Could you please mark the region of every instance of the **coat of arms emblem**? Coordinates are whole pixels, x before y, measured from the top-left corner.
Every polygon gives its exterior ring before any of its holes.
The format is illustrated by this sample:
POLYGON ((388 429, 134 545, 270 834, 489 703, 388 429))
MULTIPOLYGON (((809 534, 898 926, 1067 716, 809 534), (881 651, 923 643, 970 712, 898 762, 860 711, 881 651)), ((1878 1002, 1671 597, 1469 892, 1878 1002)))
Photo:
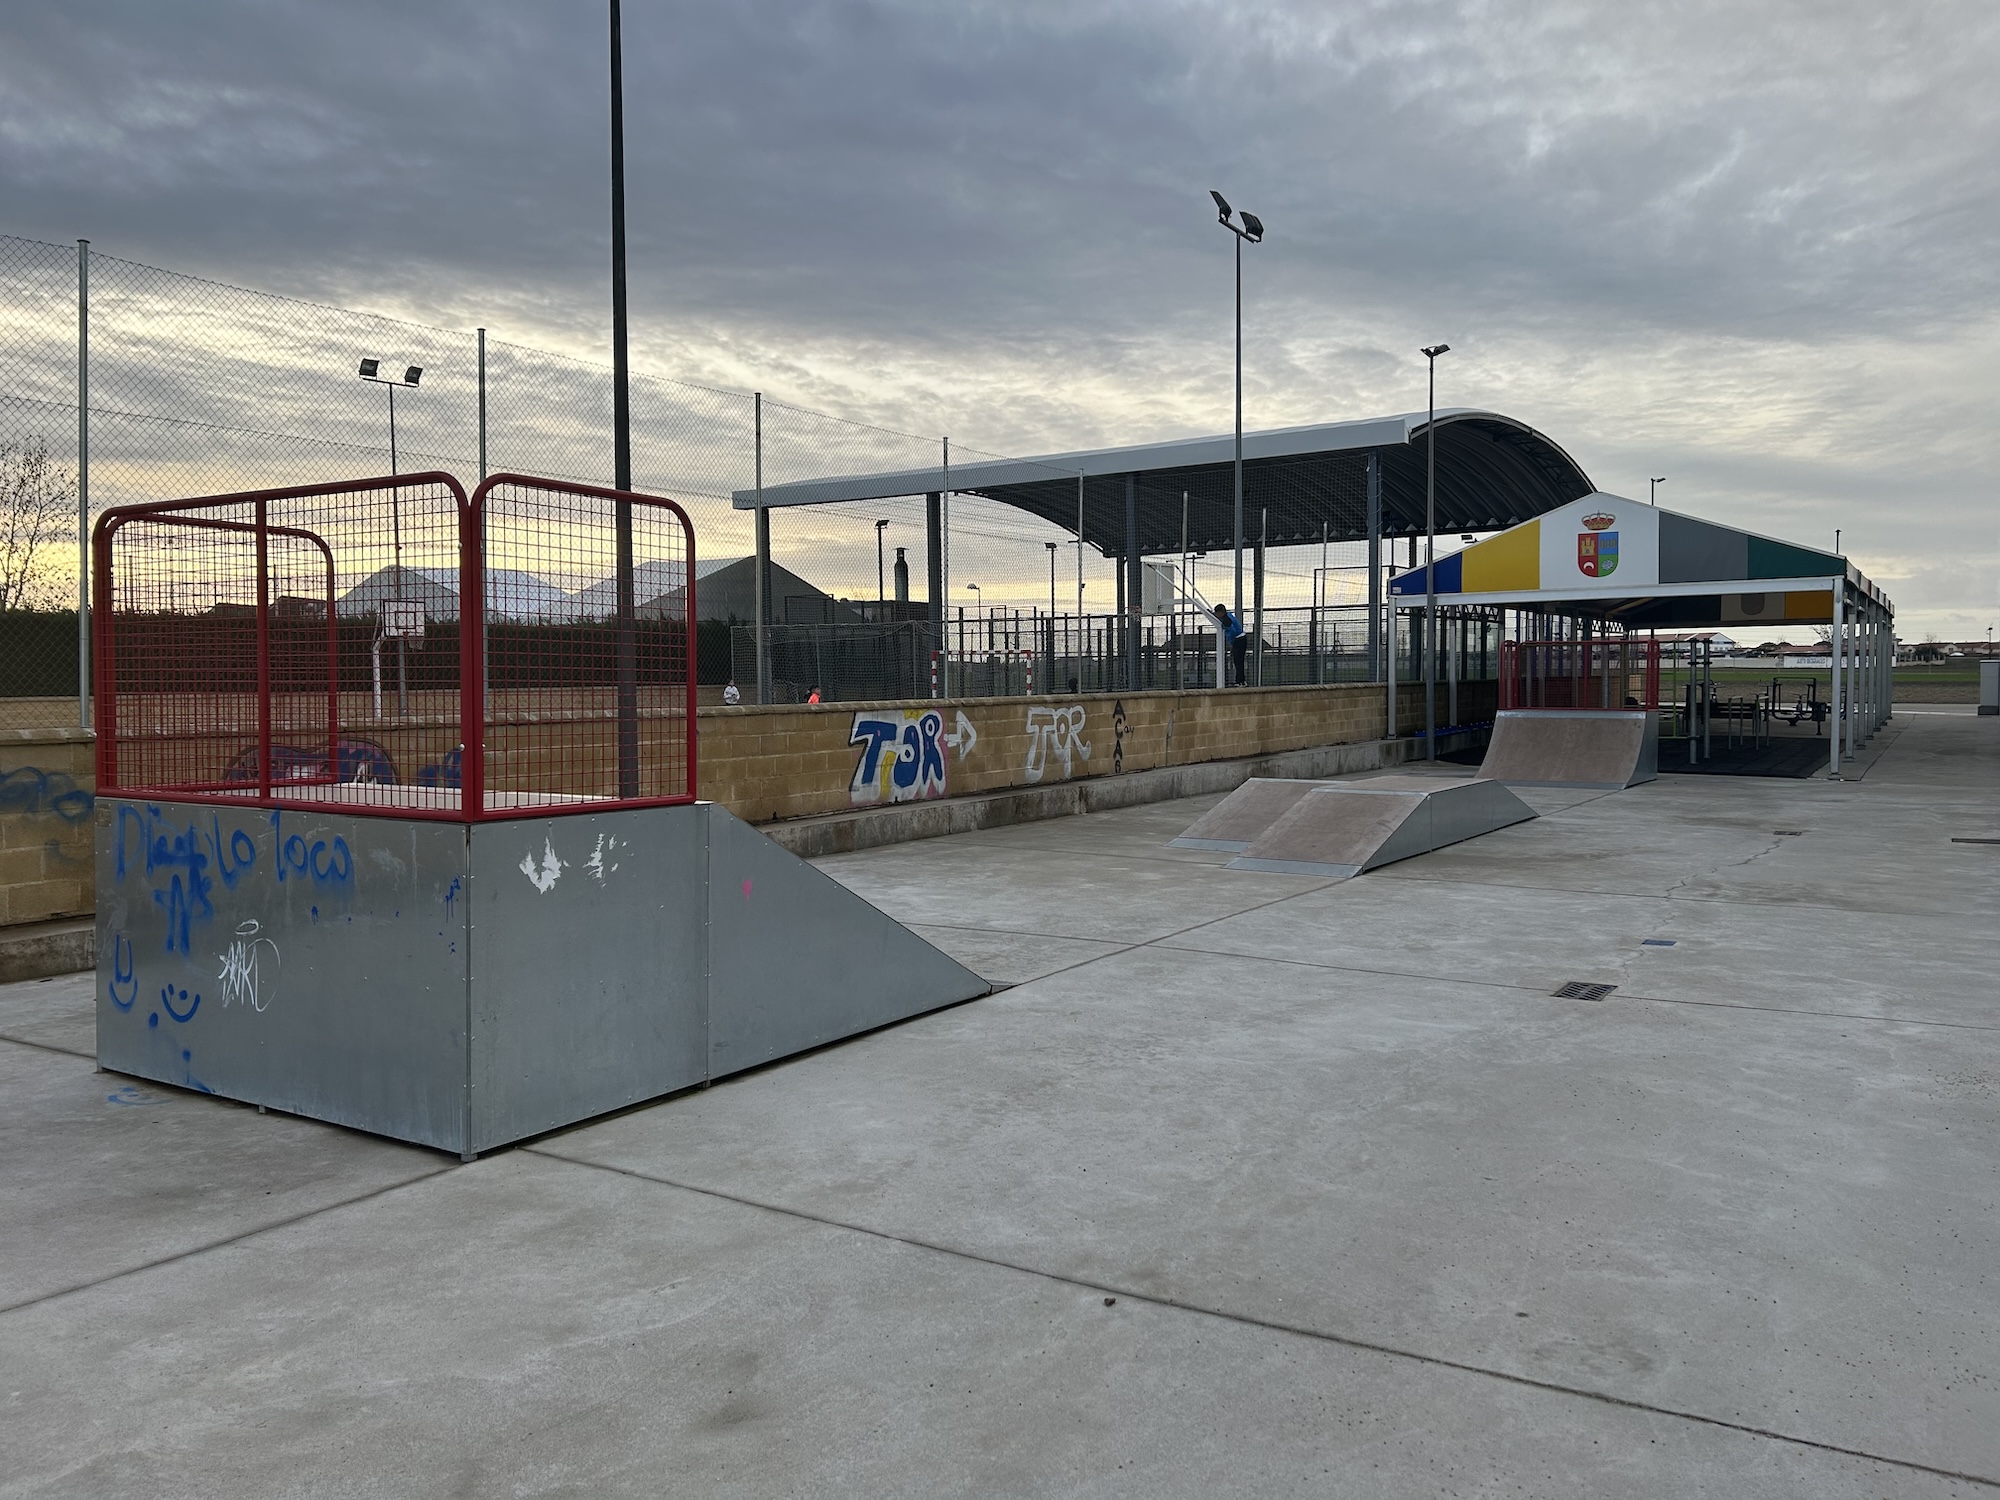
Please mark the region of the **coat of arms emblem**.
POLYGON ((1609 528, 1615 525, 1616 517, 1610 514, 1600 512, 1584 516, 1581 521, 1586 529, 1577 537, 1577 564, 1580 572, 1587 577, 1596 578, 1608 577, 1617 570, 1619 533, 1609 528))

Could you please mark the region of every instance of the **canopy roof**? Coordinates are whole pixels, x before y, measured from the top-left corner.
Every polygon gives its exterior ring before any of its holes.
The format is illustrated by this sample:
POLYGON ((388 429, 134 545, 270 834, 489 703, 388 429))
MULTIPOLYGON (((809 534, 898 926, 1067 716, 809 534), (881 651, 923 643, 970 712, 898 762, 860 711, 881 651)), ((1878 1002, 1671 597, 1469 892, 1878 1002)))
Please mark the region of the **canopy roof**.
MULTIPOLYGON (((1831 623, 1836 581, 1846 584, 1847 609, 1864 603, 1893 616, 1892 601, 1844 558, 1603 493, 1594 493, 1436 561, 1436 594, 1441 602, 1529 609, 1618 620, 1633 628, 1831 623)), ((1427 597, 1429 568, 1419 566, 1391 580, 1391 597, 1407 602, 1427 597)))
MULTIPOLYGON (((861 501, 942 491, 976 494, 1033 513, 1075 534, 1078 529, 1078 480, 1083 476, 1083 537, 1105 555, 1123 556, 1127 548, 1126 485, 1133 482, 1139 553, 1165 554, 1181 550, 1185 493, 1186 545, 1199 552, 1233 546, 1233 434, 1219 436, 951 466, 948 481, 941 467, 807 480, 764 487, 766 508, 861 501)), ((1370 453, 1381 455, 1382 535, 1399 536, 1424 533, 1428 415, 1418 413, 1244 434, 1245 542, 1254 543, 1267 525, 1272 545, 1367 538, 1367 469, 1370 453)), ((1589 479, 1558 445, 1529 426, 1494 412, 1452 408, 1437 414, 1437 524, 1440 532, 1498 530, 1593 492, 1589 479)), ((755 509, 755 490, 735 492, 736 508, 755 509)))

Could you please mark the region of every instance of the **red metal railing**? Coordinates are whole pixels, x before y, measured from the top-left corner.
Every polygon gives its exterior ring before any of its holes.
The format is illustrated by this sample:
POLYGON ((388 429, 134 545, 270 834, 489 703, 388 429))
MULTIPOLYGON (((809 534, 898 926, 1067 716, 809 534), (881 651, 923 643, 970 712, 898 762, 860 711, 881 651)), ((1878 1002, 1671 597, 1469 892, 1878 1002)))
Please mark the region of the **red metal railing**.
POLYGON ((1499 707, 1503 710, 1541 709, 1636 708, 1655 710, 1659 707, 1660 657, 1658 641, 1650 637, 1614 636, 1591 639, 1504 641, 1500 649, 1499 707))
POLYGON ((93 537, 98 790, 256 806, 337 805, 344 810, 456 821, 692 801, 696 793, 694 535, 685 511, 668 499, 510 474, 492 476, 469 497, 451 475, 433 472, 122 507, 102 516, 93 537))

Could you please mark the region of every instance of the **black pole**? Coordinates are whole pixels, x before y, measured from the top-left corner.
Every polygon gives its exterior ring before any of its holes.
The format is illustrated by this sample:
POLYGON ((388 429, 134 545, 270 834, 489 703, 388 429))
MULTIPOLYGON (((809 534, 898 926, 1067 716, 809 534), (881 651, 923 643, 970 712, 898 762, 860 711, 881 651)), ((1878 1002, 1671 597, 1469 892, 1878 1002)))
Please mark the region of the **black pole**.
MULTIPOLYGON (((628 362, 627 353, 628 307, 627 303, 621 23, 619 0, 609 0, 612 284, 614 409, 614 489, 628 492, 632 486, 628 362)), ((639 796, 639 761, 633 522, 629 501, 614 501, 616 533, 616 633, 618 796, 628 799, 639 796)))

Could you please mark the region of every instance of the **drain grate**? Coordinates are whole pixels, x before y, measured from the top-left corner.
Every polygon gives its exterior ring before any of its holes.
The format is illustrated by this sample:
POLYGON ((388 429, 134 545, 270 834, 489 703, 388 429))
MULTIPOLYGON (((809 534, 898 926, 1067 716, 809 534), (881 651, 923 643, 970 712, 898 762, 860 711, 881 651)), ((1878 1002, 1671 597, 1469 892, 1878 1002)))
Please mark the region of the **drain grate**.
POLYGON ((1671 947, 1676 946, 1677 940, 1653 938, 1642 940, 1642 946, 1665 947, 1671 947))
POLYGON ((1617 989, 1616 985, 1572 981, 1564 984, 1552 992, 1553 997, 1578 999, 1590 1001, 1601 1001, 1617 989))
POLYGON ((1793 837, 1804 836, 1805 830, 1773 830, 1774 836, 1793 837))
POLYGON ((1969 836, 1965 837, 1955 836, 1950 840, 1955 843, 1968 844, 1985 844, 1989 845, 2000 844, 2000 837, 1988 836, 1969 836))

